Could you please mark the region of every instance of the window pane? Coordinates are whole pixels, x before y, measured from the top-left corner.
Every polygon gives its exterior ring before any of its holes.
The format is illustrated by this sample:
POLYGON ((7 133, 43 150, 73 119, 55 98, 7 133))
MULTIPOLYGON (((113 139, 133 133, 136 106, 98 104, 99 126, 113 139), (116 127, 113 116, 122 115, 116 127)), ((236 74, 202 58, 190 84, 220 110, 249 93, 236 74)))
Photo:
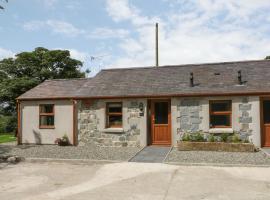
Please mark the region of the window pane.
POLYGON ((40 116, 40 125, 49 126, 53 126, 54 124, 54 116, 40 116))
POLYGON ((156 102, 155 105, 155 124, 168 124, 168 102, 156 102))
POLYGON ((265 125, 266 123, 270 123, 270 101, 269 100, 265 100, 264 102, 263 100, 263 109, 264 121, 265 125))
POLYGON ((231 109, 231 101, 223 101, 221 102, 215 102, 211 103, 211 110, 212 112, 223 111, 230 111, 231 109))
POLYGON ((211 115, 210 120, 210 127, 221 126, 230 126, 230 115, 211 115))
POLYGON ((43 113, 53 113, 53 105, 48 105, 50 104, 46 105, 41 105, 41 109, 40 112, 43 113))
POLYGON ((109 115, 111 116, 108 116, 109 127, 121 127, 122 125, 122 116, 115 116, 109 115))
POLYGON ((109 103, 108 106, 108 112, 111 113, 117 112, 118 113, 122 113, 122 104, 120 103, 109 103))

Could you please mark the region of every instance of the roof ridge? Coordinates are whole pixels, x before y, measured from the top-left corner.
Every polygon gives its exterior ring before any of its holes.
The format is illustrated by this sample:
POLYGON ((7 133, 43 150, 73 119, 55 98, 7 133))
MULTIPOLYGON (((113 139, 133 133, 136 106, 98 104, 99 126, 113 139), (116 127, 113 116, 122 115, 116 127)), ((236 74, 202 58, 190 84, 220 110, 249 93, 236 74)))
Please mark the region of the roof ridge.
POLYGON ((88 77, 86 78, 73 78, 59 79, 47 79, 43 82, 47 81, 45 82, 54 81, 63 81, 78 80, 85 80, 92 79, 92 77, 88 77))
POLYGON ((127 70, 144 69, 150 69, 154 68, 154 69, 170 67, 180 67, 197 66, 215 65, 233 64, 242 63, 265 62, 270 62, 270 60, 263 59, 261 60, 252 60, 234 61, 230 61, 206 63, 199 63, 189 64, 171 65, 164 65, 156 67, 157 66, 153 66, 137 67, 131 67, 117 68, 113 68, 103 69, 100 71, 106 71, 123 70, 127 70))

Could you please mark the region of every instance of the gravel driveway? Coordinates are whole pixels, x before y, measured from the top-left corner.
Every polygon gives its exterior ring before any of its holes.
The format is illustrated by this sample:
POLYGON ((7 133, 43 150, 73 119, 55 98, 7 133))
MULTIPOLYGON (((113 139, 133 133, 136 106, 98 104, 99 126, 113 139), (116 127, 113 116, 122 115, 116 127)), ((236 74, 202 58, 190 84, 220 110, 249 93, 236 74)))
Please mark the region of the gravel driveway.
POLYGON ((170 153, 166 159, 166 162, 187 163, 209 164, 220 164, 253 165, 269 165, 270 167, 270 156, 269 156, 262 152, 261 151, 257 152, 226 152, 204 151, 178 151, 175 147, 170 153))
POLYGON ((3 154, 16 155, 21 157, 30 158, 28 157, 35 158, 46 158, 69 159, 82 159, 105 160, 110 160, 127 161, 137 153, 141 149, 134 147, 99 147, 94 145, 73 147, 73 146, 62 147, 55 145, 30 145, 12 146, 8 146, 0 145, 0 155, 3 154))

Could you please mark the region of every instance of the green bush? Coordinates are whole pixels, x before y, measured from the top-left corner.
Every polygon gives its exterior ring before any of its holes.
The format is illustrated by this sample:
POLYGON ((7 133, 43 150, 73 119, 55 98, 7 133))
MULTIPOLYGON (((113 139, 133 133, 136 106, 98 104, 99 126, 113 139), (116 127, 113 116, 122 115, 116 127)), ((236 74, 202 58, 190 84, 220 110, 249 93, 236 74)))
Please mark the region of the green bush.
POLYGON ((11 133, 12 131, 14 134, 17 126, 17 120, 15 116, 6 116, 0 115, 0 133, 11 133))
POLYGON ((182 141, 186 141, 201 142, 205 142, 204 135, 202 133, 198 132, 194 133, 184 133, 184 135, 182 137, 182 141))
POLYGON ((232 137, 232 138, 231 142, 235 143, 239 143, 242 142, 238 134, 234 134, 232 137))
POLYGON ((191 134, 191 140, 195 142, 204 142, 205 141, 204 136, 202 133, 199 132, 191 134))
POLYGON ((208 139, 209 142, 215 142, 216 141, 214 136, 215 135, 211 134, 208 139))
POLYGON ((191 139, 189 133, 184 133, 184 135, 182 137, 182 141, 191 141, 191 139))
POLYGON ((222 133, 220 137, 221 137, 221 141, 223 142, 227 142, 230 135, 227 133, 222 133))

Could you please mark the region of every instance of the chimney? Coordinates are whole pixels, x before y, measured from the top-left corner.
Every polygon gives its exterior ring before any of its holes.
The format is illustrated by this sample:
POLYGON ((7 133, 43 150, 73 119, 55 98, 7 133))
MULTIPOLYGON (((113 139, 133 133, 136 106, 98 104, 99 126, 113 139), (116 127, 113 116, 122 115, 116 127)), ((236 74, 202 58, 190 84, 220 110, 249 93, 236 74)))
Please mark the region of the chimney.
POLYGON ((159 49, 158 44, 158 23, 156 23, 156 28, 155 33, 156 31, 156 35, 155 40, 156 38, 155 45, 156 45, 155 52, 156 56, 155 54, 156 60, 156 67, 160 66, 159 65, 159 56, 158 47, 159 49))
POLYGON ((241 72, 241 70, 239 70, 238 73, 238 84, 241 85, 243 84, 241 72))
POLYGON ((191 72, 190 75, 190 87, 194 87, 194 81, 193 72, 191 72))

